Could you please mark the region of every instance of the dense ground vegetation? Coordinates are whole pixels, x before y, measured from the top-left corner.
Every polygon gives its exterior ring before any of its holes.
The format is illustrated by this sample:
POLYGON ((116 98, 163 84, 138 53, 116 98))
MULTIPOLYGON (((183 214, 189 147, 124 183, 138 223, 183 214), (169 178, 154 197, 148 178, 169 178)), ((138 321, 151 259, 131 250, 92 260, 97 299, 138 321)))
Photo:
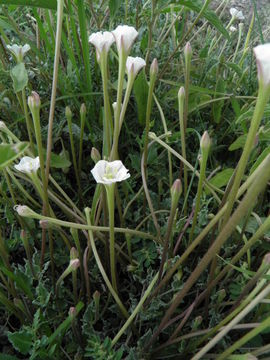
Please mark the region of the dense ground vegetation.
MULTIPOLYGON (((89 1, 77 0, 0 1, 0 212, 0 360, 33 359, 92 359, 96 360, 183 359, 266 359, 270 352, 269 261, 270 220, 269 216, 270 144, 270 86, 268 47, 254 53, 253 48, 270 40, 269 29, 262 21, 255 1, 251 1, 249 13, 231 9, 229 1, 151 0, 136 1, 102 0, 89 1), (121 160, 125 167, 105 168, 107 184, 102 181, 101 159, 108 161, 121 160), (102 48, 91 35, 98 31, 113 31, 102 48), (128 25, 118 43, 117 26, 128 25), (126 55, 143 59, 131 59, 124 76, 126 55), (129 33, 130 48, 123 46, 129 33), (109 183, 116 176, 118 185, 109 183), (265 73, 263 60, 268 62, 265 73)), ((264 10, 270 12, 270 4, 264 10)))

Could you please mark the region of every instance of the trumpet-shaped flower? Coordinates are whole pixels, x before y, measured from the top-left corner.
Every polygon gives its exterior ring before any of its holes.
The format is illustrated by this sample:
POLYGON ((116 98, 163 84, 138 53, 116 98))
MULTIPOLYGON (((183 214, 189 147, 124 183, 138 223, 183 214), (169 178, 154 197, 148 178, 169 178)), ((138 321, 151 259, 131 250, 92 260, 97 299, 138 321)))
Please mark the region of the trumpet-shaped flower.
POLYGON ((19 164, 15 165, 14 164, 15 169, 23 173, 29 174, 34 173, 36 173, 40 166, 40 162, 39 157, 34 158, 28 157, 30 156, 25 156, 20 160, 19 164))
POLYGON ((128 55, 133 44, 138 35, 138 33, 134 27, 126 25, 118 25, 116 29, 112 31, 112 33, 115 39, 118 52, 119 52, 119 54, 122 49, 124 51, 126 55, 128 55))
POLYGON ((230 12, 231 16, 237 19, 238 20, 244 20, 245 18, 242 12, 242 11, 239 10, 235 8, 230 8, 230 12))
POLYGON ((126 64, 126 71, 129 77, 131 75, 135 77, 136 77, 138 73, 142 68, 146 66, 146 64, 145 60, 140 57, 134 57, 128 56, 126 64))
POLYGON ((270 85, 270 43, 266 43, 268 44, 258 45, 258 46, 254 48, 254 53, 256 58, 258 71, 258 75, 259 81, 266 85, 270 85))
POLYGON ((104 160, 100 160, 91 171, 91 172, 97 183, 100 183, 106 185, 110 185, 117 182, 120 182, 129 178, 130 176, 131 175, 127 172, 129 171, 123 164, 120 160, 118 160, 110 162, 104 160))
POLYGON ((93 45, 94 45, 96 49, 97 59, 99 62, 101 54, 104 52, 107 54, 111 46, 115 41, 115 39, 112 33, 107 31, 103 32, 98 32, 94 33, 89 36, 89 42, 93 45))
POLYGON ((18 62, 22 62, 25 54, 30 50, 30 45, 28 44, 26 44, 23 46, 15 44, 11 45, 7 45, 7 49, 13 54, 17 61, 18 62))

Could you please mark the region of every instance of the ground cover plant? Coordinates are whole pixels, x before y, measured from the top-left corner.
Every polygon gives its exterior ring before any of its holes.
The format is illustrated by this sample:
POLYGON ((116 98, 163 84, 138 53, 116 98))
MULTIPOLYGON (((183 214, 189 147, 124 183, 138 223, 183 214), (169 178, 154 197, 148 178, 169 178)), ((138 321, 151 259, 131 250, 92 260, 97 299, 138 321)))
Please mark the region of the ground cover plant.
POLYGON ((0 116, 0 360, 33 359, 217 359, 269 359, 270 323, 269 293, 270 258, 269 247, 270 226, 269 209, 270 152, 269 142, 270 50, 268 25, 262 21, 261 10, 270 11, 270 4, 262 10, 254 0, 248 3, 249 12, 231 6, 230 1, 149 0, 141 1, 98 0, 94 1, 72 0, 1 0, 0 5, 0 71, 1 75, 0 116))

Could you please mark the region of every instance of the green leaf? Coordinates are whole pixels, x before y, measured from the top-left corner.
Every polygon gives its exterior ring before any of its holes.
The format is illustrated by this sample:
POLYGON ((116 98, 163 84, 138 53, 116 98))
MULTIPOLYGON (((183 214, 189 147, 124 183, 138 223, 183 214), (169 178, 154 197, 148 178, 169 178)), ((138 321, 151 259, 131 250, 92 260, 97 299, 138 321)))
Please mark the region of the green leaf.
POLYGON ((264 150, 253 165, 250 171, 250 173, 251 175, 262 162, 267 156, 269 153, 270 155, 270 147, 269 147, 265 149, 264 150))
POLYGON ((234 151, 238 149, 243 148, 245 144, 247 136, 248 135, 244 134, 239 137, 230 145, 229 150, 230 151, 234 151))
POLYGON ((112 17, 113 19, 119 9, 121 5, 121 0, 109 0, 109 7, 111 19, 112 17))
POLYGON ((17 158, 21 156, 24 151, 28 148, 29 144, 30 143, 23 142, 19 142, 21 143, 13 144, 0 144, 0 170, 7 166, 13 161, 17 158))
MULTIPOLYGON (((234 170, 233 168, 227 168, 217 174, 212 178, 209 181, 209 183, 216 187, 220 189, 221 188, 227 185, 230 179, 233 174, 234 170)), ((206 193, 209 193, 208 189, 207 191, 206 189, 206 193)))
MULTIPOLYGON (((214 120, 217 124, 220 122, 222 113, 222 109, 224 105, 224 100, 220 100, 213 103, 212 108, 214 120)), ((225 85, 224 80, 220 77, 219 77, 216 84, 216 91, 219 92, 225 92, 225 85)), ((219 98, 217 97, 219 96, 215 96, 215 99, 219 98)))
POLYGON ((0 4, 12 5, 25 6, 39 7, 42 8, 52 9, 56 10, 57 6, 57 0, 0 0, 0 4))
POLYGON ((26 86, 28 82, 28 76, 24 63, 19 63, 13 68, 12 68, 11 72, 10 72, 13 83, 14 90, 16 93, 22 91, 26 86))
POLYGON ((54 153, 52 153, 51 156, 51 167, 56 168, 61 168, 61 169, 70 167, 71 163, 66 157, 62 155, 58 155, 54 153))
MULTIPOLYGON (((228 32, 221 21, 216 14, 211 10, 207 9, 203 12, 202 16, 206 18, 221 34, 223 34, 226 39, 230 40, 230 37, 228 32)), ((203 2, 199 0, 177 0, 177 4, 183 5, 181 6, 177 5, 173 7, 174 12, 181 11, 182 7, 183 6, 191 10, 198 13, 202 10, 203 2)), ((170 12, 171 12, 172 9, 170 5, 162 10, 163 13, 170 12)))
POLYGON ((145 121, 145 117, 147 104, 148 90, 148 86, 147 81, 146 81, 144 72, 141 72, 137 77, 134 83, 133 92, 134 92, 135 100, 137 104, 138 114, 138 118, 140 125, 144 125, 145 121))
POLYGON ((19 360, 17 357, 9 355, 1 354, 0 355, 0 360, 19 360))
POLYGON ((15 332, 14 333, 8 332, 8 338, 11 343, 16 350, 25 355, 28 354, 31 348, 32 344, 32 334, 24 330, 21 331, 15 332))

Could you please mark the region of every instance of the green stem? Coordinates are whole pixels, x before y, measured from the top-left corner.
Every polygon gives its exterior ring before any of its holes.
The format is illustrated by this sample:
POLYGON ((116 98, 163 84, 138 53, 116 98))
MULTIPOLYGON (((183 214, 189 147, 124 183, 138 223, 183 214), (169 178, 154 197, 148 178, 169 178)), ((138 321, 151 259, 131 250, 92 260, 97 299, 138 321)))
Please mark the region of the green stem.
POLYGON ((105 186, 106 190, 108 207, 109 213, 109 218, 110 238, 110 266, 112 285, 117 294, 116 268, 115 251, 115 245, 114 224, 114 200, 115 184, 111 184, 113 185, 109 185, 105 186))
MULTIPOLYGON (((186 132, 184 114, 184 110, 185 94, 183 93, 184 94, 179 94, 178 99, 179 120, 180 125, 181 139, 181 143, 182 155, 185 160, 187 159, 186 152, 186 145, 185 136, 186 132)), ((183 165, 184 179, 184 199, 186 199, 188 186, 187 168, 185 164, 183 165)), ((187 201, 185 201, 184 212, 185 216, 187 213, 187 201)))
POLYGON ((50 170, 51 155, 52 147, 52 140, 54 115, 56 98, 57 87, 58 77, 58 73, 60 53, 61 39, 62 30, 63 12, 64 0, 57 0, 57 28, 56 32, 55 51, 54 60, 53 79, 51 95, 50 109, 49 116, 48 127, 47 144, 46 167, 46 179, 44 191, 47 192, 48 182, 50 170))
POLYGON ((112 346, 114 346, 126 330, 130 325, 134 319, 141 309, 144 303, 150 294, 154 286, 157 281, 158 277, 158 273, 157 273, 152 280, 144 294, 134 310, 126 322, 118 332, 117 334, 112 341, 112 346))
POLYGON ((203 185, 205 178, 205 174, 207 162, 208 154, 203 154, 202 157, 200 167, 200 174, 198 186, 197 191, 195 207, 194 214, 192 221, 192 225, 191 230, 189 236, 189 243, 191 243, 193 239, 193 236, 195 228, 197 222, 197 218, 200 207, 201 196, 202 194, 203 185))
POLYGON ((254 146, 255 138, 262 118, 264 113, 264 110, 269 98, 270 91, 263 86, 261 84, 259 87, 259 91, 256 105, 248 134, 244 148, 241 157, 237 166, 235 177, 231 190, 228 197, 228 206, 226 212, 224 216, 223 223, 225 225, 230 217, 236 198, 237 192, 239 188, 250 154, 254 146))
POLYGON ((83 140, 84 130, 86 118, 86 111, 85 104, 82 104, 80 114, 81 125, 80 128, 80 134, 79 151, 79 155, 78 168, 79 178, 81 179, 82 161, 83 144, 83 140), (82 110, 83 108, 83 112, 82 110))
POLYGON ((115 115, 114 123, 114 127, 113 144, 110 156, 110 160, 116 160, 118 156, 118 143, 120 131, 120 117, 122 105, 122 100, 123 84, 125 72, 126 61, 127 57, 123 50, 122 50, 120 55, 119 56, 119 66, 118 79, 117 100, 115 115))
POLYGON ((90 219, 90 209, 86 207, 85 211, 88 227, 88 231, 91 245, 96 262, 102 276, 108 288, 115 300, 120 310, 126 319, 130 316, 129 315, 117 294, 110 282, 103 267, 102 263, 100 259, 96 248, 91 224, 90 219))
POLYGON ((258 176, 254 182, 249 189, 246 195, 230 219, 225 225, 213 244, 208 250, 198 265, 185 283, 184 287, 180 291, 176 296, 173 301, 170 307, 167 311, 162 320, 157 331, 154 334, 150 342, 151 343, 155 340, 169 320, 171 316, 179 305, 187 293, 195 283, 202 273, 219 251, 221 247, 232 233, 241 220, 245 215, 248 208, 253 207, 259 194, 265 187, 270 177, 270 156, 268 156, 264 166, 261 170, 258 176))
POLYGON ((108 54, 103 52, 100 57, 100 61, 101 61, 100 65, 102 77, 103 92, 104 100, 105 123, 105 141, 106 139, 105 153, 104 155, 108 157, 110 152, 111 146, 111 136, 113 128, 112 119, 111 109, 110 104, 108 89, 108 69, 107 62, 108 54))
POLYGON ((24 113, 25 116, 27 129, 29 141, 30 143, 30 148, 33 153, 34 153, 34 145, 32 136, 31 131, 32 127, 31 124, 31 120, 28 111, 27 106, 27 102, 26 98, 25 89, 23 89, 22 92, 22 97, 24 113))
MULTIPOLYGON (((267 318, 267 319, 262 322, 259 326, 247 333, 247 334, 237 341, 230 347, 219 356, 218 356, 217 360, 221 360, 228 359, 228 355, 229 355, 239 348, 254 337, 270 326, 270 317, 267 318)), ((270 294, 270 285, 268 285, 246 308, 229 324, 231 327, 231 324, 240 322, 245 316, 267 296, 270 294)), ((228 330, 228 327, 224 328, 228 330)))

